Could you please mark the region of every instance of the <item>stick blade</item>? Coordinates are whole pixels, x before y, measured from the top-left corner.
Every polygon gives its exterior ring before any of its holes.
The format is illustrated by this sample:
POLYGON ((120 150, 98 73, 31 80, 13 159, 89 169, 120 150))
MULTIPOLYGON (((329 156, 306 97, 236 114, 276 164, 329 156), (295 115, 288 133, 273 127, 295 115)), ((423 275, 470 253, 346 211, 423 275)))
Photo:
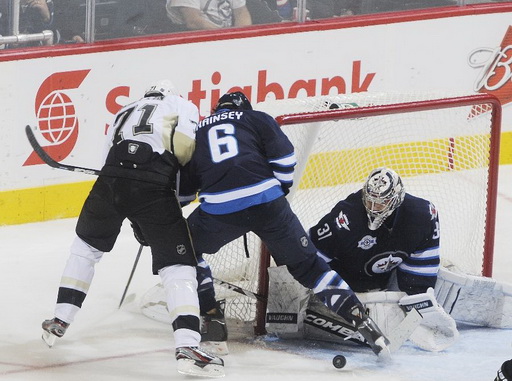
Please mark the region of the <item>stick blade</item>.
POLYGON ((398 350, 410 336, 414 331, 420 324, 423 318, 421 314, 414 308, 406 314, 406 316, 398 326, 391 333, 388 337, 390 341, 389 348, 390 352, 394 352, 398 350))
POLYGON ((25 128, 25 132, 30 144, 36 153, 45 163, 51 167, 58 169, 81 173, 84 173, 90 175, 99 175, 100 171, 98 170, 70 165, 62 164, 53 159, 46 151, 38 142, 29 124, 25 128))
POLYGON ((25 132, 29 142, 33 149, 40 158, 48 165, 54 168, 59 168, 59 163, 54 160, 43 148, 38 142, 30 125, 25 126, 25 132))

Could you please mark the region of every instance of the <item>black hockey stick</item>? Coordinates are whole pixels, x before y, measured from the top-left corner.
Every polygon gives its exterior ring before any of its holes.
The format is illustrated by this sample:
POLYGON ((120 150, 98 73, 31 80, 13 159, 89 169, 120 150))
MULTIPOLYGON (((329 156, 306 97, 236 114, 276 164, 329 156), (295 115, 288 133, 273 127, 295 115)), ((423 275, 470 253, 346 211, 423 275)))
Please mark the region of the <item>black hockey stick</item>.
POLYGON ((99 175, 100 171, 98 170, 70 165, 62 164, 54 160, 41 146, 38 142, 31 128, 28 124, 25 128, 25 131, 30 144, 39 157, 49 166, 55 168, 69 171, 83 173, 91 175, 99 175))
POLYGON ((265 301, 268 299, 265 296, 260 294, 251 292, 233 284, 216 278, 213 279, 213 280, 215 284, 219 285, 226 288, 230 290, 238 293, 257 300, 260 301, 265 301))
POLYGON ((119 304, 118 309, 120 309, 123 303, 130 285, 139 260, 141 255, 142 250, 144 246, 141 244, 138 250, 135 261, 133 266, 128 280, 126 285, 121 299, 119 304))

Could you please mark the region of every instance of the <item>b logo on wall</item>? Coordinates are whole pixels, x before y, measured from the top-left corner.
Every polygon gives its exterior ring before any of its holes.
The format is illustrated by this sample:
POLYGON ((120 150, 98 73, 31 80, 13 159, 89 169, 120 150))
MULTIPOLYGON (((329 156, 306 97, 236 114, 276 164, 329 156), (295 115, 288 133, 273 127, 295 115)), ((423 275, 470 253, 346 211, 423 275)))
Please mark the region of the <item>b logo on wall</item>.
MULTIPOLYGON (((43 149, 56 161, 60 161, 66 158, 72 151, 77 141, 79 130, 79 123, 74 105, 70 96, 64 90, 69 90, 78 88, 88 74, 90 70, 73 71, 54 73, 43 81, 36 95, 35 102, 35 113, 37 117, 39 130, 43 138, 48 141, 48 145, 41 144, 43 149)), ((32 152, 23 165, 25 166, 32 165, 43 164, 43 162, 35 152, 32 152)))
MULTIPOLYGON (((468 60, 470 67, 480 69, 474 85, 474 92, 491 94, 496 96, 500 101, 503 106, 512 101, 512 26, 509 26, 504 36, 500 46, 496 48, 477 48, 470 53, 468 60)), ((487 110, 485 109, 473 113, 476 115, 487 110)))

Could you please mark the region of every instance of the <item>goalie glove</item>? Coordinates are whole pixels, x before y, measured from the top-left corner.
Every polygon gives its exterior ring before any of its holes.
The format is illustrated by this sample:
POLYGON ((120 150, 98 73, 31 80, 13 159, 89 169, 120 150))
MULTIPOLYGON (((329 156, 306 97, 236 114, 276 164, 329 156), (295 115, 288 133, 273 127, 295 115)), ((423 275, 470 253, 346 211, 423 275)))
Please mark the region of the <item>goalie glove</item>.
POLYGON ((433 289, 429 288, 426 293, 405 296, 400 299, 399 305, 407 311, 415 309, 423 316, 422 322, 410 336, 410 340, 419 347, 428 351, 441 351, 452 345, 455 342, 459 335, 456 325, 455 320, 448 314, 444 310, 437 302, 435 298, 433 289))
POLYGON ((141 230, 140 226, 136 223, 131 221, 131 226, 133 230, 134 235, 137 241, 143 246, 149 246, 141 230))

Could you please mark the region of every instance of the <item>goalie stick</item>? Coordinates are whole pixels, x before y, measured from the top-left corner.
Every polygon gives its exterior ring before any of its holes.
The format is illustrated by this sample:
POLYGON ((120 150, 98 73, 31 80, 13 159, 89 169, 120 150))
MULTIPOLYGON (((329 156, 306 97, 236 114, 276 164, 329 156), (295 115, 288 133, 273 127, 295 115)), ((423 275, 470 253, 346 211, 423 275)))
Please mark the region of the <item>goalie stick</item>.
POLYGON ((62 164, 53 159, 44 149, 38 142, 31 128, 28 124, 25 128, 26 135, 30 144, 36 153, 45 163, 51 167, 64 170, 92 175, 99 175, 100 171, 99 170, 76 166, 62 164))
MULTIPOLYGON (((313 310, 307 309, 304 323, 314 327, 334 336, 338 337, 343 340, 349 340, 359 344, 364 344, 364 339, 353 326, 349 324, 332 317, 313 310)), ((402 346, 420 324, 423 318, 417 310, 414 308, 406 314, 405 318, 386 336, 390 342, 389 347, 389 352, 395 352, 402 346)))

